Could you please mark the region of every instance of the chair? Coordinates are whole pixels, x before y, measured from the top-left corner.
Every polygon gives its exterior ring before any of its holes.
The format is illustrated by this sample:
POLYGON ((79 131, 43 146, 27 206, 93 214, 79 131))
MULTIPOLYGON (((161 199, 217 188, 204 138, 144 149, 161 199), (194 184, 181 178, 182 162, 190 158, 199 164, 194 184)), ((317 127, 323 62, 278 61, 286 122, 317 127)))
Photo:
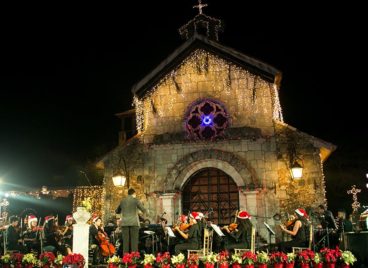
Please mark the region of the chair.
POLYGON ((309 234, 308 247, 292 247, 292 252, 296 254, 302 251, 307 249, 311 250, 312 249, 313 235, 313 228, 312 224, 310 224, 309 229, 309 234))
POLYGON ((197 254, 199 258, 201 258, 208 255, 208 254, 212 252, 213 234, 213 230, 210 230, 206 228, 204 229, 203 240, 203 246, 201 249, 197 250, 188 250, 188 259, 191 254, 197 254))
POLYGON ((251 242, 250 249, 234 249, 234 253, 237 254, 241 254, 247 251, 252 251, 250 252, 255 253, 255 241, 256 231, 254 226, 252 226, 251 231, 251 242))

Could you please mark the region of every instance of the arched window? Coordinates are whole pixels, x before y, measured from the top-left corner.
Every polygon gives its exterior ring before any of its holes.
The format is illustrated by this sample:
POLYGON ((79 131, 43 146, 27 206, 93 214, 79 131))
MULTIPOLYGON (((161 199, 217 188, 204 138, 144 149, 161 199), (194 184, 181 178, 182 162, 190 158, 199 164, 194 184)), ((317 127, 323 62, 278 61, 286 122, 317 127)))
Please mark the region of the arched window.
POLYGON ((188 214, 188 211, 198 211, 205 214, 212 211, 209 215, 209 220, 210 220, 217 224, 228 224, 234 220, 235 213, 239 208, 239 193, 237 185, 231 177, 219 169, 213 168, 206 168, 199 171, 192 175, 185 184, 182 191, 183 212, 188 214))

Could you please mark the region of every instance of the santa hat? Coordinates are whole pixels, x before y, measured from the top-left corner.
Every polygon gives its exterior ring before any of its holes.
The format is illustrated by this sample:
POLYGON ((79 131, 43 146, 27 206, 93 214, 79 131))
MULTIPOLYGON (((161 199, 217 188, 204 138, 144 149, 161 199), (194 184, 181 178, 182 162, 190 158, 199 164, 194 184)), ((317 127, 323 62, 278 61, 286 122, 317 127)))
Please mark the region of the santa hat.
POLYGON ((67 215, 65 221, 72 220, 73 220, 73 216, 71 215, 67 215))
POLYGON ((197 213, 199 212, 191 212, 190 215, 190 217, 194 219, 199 219, 197 218, 199 214, 197 213))
POLYGON ((50 222, 48 221, 52 220, 56 218, 53 216, 46 216, 45 218, 45 222, 50 222))
POLYGON ((101 218, 98 216, 96 216, 92 218, 92 222, 94 223, 99 219, 101 218))
POLYGON ((198 212, 198 215, 196 219, 201 220, 204 216, 205 215, 201 212, 198 212))
POLYGON ((28 223, 33 222, 31 221, 36 221, 37 222, 38 221, 37 217, 33 215, 29 215, 28 218, 28 223))
POLYGON ((237 217, 240 219, 251 219, 251 217, 247 211, 241 211, 239 212, 237 217))
POLYGON ((298 214, 298 215, 303 217, 308 218, 308 214, 307 213, 304 209, 299 208, 294 211, 298 214))

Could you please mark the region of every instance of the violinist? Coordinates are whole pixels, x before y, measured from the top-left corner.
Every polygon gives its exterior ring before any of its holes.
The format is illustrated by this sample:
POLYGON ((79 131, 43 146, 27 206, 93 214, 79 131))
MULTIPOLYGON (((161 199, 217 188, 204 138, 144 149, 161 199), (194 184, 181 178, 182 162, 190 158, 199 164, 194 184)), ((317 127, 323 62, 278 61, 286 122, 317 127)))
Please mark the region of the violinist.
POLYGON ((72 215, 67 215, 65 221, 64 229, 61 232, 62 240, 65 247, 68 251, 68 253, 69 255, 72 251, 73 239, 73 229, 74 219, 72 215), (70 253, 69 252, 70 249, 70 253))
POLYGON ((180 229, 179 226, 176 226, 175 229, 185 240, 186 241, 185 243, 177 244, 175 247, 175 253, 176 255, 190 249, 199 249, 200 241, 199 227, 195 218, 199 216, 197 212, 191 212, 189 218, 189 226, 191 227, 188 227, 189 231, 187 233, 180 229))
POLYGON ((303 247, 307 246, 308 240, 306 233, 308 222, 307 223, 308 216, 305 210, 300 208, 299 208, 295 210, 294 215, 295 218, 294 221, 289 222, 289 228, 292 228, 292 230, 288 230, 288 228, 284 225, 280 225, 282 231, 292 236, 292 240, 290 241, 282 242, 278 244, 279 251, 288 252, 292 251, 292 247, 303 247))
POLYGON ((6 237, 7 235, 7 250, 23 251, 23 248, 21 244, 20 246, 21 241, 20 237, 19 222, 19 218, 16 216, 11 216, 9 220, 10 221, 10 225, 7 229, 6 237))
POLYGON ((244 211, 240 211, 237 215, 237 220, 239 220, 238 224, 234 223, 229 225, 230 226, 224 226, 223 228, 229 236, 230 239, 229 239, 228 243, 225 243, 225 249, 227 250, 231 250, 235 248, 244 249, 250 248, 250 236, 251 232, 252 224, 250 221, 251 217, 247 211, 243 210, 244 211))
POLYGON ((36 251, 36 252, 40 252, 40 243, 38 239, 40 233, 41 227, 38 226, 38 220, 36 216, 32 215, 28 215, 27 220, 28 225, 27 229, 23 234, 23 239, 27 252, 36 251))

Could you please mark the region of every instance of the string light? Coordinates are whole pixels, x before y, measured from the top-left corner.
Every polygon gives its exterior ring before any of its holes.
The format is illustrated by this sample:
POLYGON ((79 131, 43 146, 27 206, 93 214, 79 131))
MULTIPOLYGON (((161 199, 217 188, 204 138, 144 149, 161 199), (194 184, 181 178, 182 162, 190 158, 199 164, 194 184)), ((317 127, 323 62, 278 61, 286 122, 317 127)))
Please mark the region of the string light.
MULTIPOLYGON (((138 133, 144 132, 156 117, 171 116, 175 116, 174 111, 175 104, 185 101, 186 94, 192 93, 193 89, 189 84, 202 82, 210 88, 199 88, 198 97, 207 97, 205 91, 212 88, 215 94, 221 96, 221 94, 230 95, 233 90, 237 97, 239 105, 245 106, 246 102, 251 100, 256 110, 259 105, 265 106, 265 101, 271 94, 272 98, 273 119, 283 122, 281 107, 279 99, 277 86, 260 79, 255 75, 242 68, 223 59, 209 52, 202 49, 197 49, 178 66, 164 77, 150 90, 142 97, 134 96, 133 103, 136 109, 136 123, 138 133), (164 102, 161 91, 166 91, 168 96, 164 102), (266 89, 267 87, 271 92, 267 94, 266 89), (257 102, 259 97, 260 104, 257 102), (156 112, 153 111, 153 105, 156 112)), ((266 106, 262 111, 267 112, 266 106)))
POLYGON ((358 201, 357 194, 361 192, 361 189, 357 188, 356 189, 356 185, 353 185, 351 190, 349 190, 348 189, 347 194, 352 194, 353 198, 352 209, 353 207, 353 213, 357 212, 359 207, 361 207, 359 202, 358 201))
POLYGON ((74 190, 73 203, 73 211, 77 211, 76 210, 77 207, 81 206, 82 201, 86 199, 86 198, 90 198, 91 204, 92 205, 91 212, 95 213, 98 215, 103 216, 104 212, 104 204, 105 196, 106 192, 104 191, 103 186, 79 186, 74 190))

